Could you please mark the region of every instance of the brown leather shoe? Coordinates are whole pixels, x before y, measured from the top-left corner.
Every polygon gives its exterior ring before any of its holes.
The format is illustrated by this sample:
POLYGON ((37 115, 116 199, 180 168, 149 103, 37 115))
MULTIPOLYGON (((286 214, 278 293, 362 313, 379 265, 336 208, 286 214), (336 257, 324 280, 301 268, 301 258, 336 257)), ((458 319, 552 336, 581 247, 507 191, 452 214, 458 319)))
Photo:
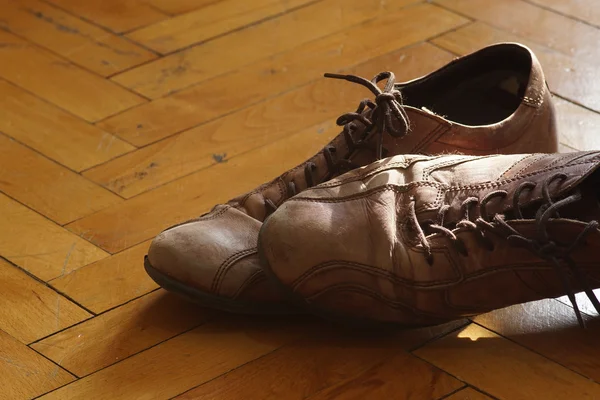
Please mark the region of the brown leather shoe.
POLYGON ((409 326, 431 325, 478 314, 515 304, 568 294, 582 323, 573 293, 584 290, 600 312, 600 306, 591 289, 600 287, 600 232, 597 222, 600 218, 600 151, 562 154, 499 155, 478 157, 454 155, 428 157, 419 155, 396 156, 348 173, 290 199, 265 221, 260 233, 259 248, 265 273, 274 277, 290 292, 317 313, 342 320, 392 322, 409 326))
POLYGON ((459 152, 467 154, 518 153, 538 151, 553 152, 557 150, 554 111, 540 65, 529 49, 516 44, 502 44, 489 47, 465 57, 457 59, 434 73, 406 83, 396 84, 392 73, 381 73, 371 81, 354 76, 327 75, 363 85, 373 93, 375 101, 363 100, 356 111, 342 115, 337 121, 344 129, 323 150, 304 163, 250 192, 240 196, 196 219, 171 227, 156 237, 150 248, 145 265, 150 276, 163 287, 186 295, 204 305, 229 311, 252 313, 280 313, 290 311, 278 292, 267 280, 259 266, 256 247, 259 230, 264 219, 291 196, 354 168, 368 164, 386 154, 459 152), (382 90, 376 85, 381 81, 386 83, 382 90))

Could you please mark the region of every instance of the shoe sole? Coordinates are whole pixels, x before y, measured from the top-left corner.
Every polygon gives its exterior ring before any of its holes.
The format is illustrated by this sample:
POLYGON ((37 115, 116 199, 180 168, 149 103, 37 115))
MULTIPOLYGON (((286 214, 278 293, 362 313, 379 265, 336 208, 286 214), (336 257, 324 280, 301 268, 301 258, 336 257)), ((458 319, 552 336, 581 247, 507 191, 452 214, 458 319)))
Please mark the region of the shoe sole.
POLYGON ((302 296, 295 292, 281 281, 279 279, 273 271, 264 253, 260 238, 264 224, 259 233, 257 248, 260 266, 272 285, 276 286, 278 290, 284 294, 290 303, 299 308, 318 317, 352 329, 365 330, 393 329, 397 328, 404 329, 417 329, 434 326, 429 324, 417 325, 410 325, 389 321, 380 321, 364 318, 351 316, 319 307, 306 302, 302 296))
POLYGON ((150 276, 153 281, 166 290, 181 296, 190 301, 202 306, 230 313, 239 314, 264 315, 283 315, 298 314, 298 311, 290 308, 289 305, 284 304, 262 303, 242 301, 213 295, 184 284, 161 272, 152 266, 149 261, 147 256, 144 257, 144 266, 146 273, 150 276))

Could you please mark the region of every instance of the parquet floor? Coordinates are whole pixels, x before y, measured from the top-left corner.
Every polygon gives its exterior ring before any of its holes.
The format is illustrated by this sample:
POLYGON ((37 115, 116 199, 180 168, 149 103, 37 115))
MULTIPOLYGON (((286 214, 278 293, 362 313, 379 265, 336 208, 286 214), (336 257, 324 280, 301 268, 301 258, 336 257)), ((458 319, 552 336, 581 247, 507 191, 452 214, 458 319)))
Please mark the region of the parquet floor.
POLYGON ((591 308, 580 298, 590 321, 588 330, 579 329, 569 303, 561 299, 524 304, 437 328, 367 336, 344 332, 309 317, 247 318, 201 309, 161 290, 146 276, 141 263, 150 239, 165 227, 194 216, 275 176, 313 154, 336 133, 334 117, 351 110, 366 94, 362 88, 322 78, 322 72, 348 71, 369 77, 382 70, 393 70, 402 81, 422 75, 461 55, 498 41, 520 41, 533 48, 542 62, 558 108, 562 151, 600 149, 600 2, 594 0, 0 0, 0 282, 0 399, 179 399, 314 399, 600 399, 600 327, 591 308))

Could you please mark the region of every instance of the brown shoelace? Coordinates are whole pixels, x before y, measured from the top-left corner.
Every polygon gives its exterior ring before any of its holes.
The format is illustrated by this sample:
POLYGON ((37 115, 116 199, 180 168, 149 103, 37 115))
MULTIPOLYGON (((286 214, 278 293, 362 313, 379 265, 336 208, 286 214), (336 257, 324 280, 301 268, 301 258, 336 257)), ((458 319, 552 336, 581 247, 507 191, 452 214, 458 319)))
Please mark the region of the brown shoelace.
MULTIPOLYGON (((395 88, 395 75, 391 72, 381 72, 370 81, 364 78, 352 75, 345 75, 326 73, 325 78, 341 79, 362 85, 369 89, 375 96, 374 102, 369 99, 362 99, 356 111, 343 114, 337 119, 336 124, 343 127, 343 135, 349 149, 349 153, 337 160, 334 155, 338 150, 330 144, 324 148, 323 153, 327 165, 328 175, 320 181, 326 181, 341 173, 360 167, 351 160, 356 150, 363 149, 369 149, 375 151, 377 160, 384 158, 386 151, 383 146, 383 137, 385 132, 396 137, 400 137, 408 133, 409 129, 408 117, 403 107, 401 92, 395 88), (356 142, 353 136, 357 127, 355 121, 362 123, 365 127, 361 139, 356 142), (377 134, 377 142, 374 148, 366 139, 372 132, 377 134), (380 89, 377 83, 386 80, 384 88, 380 89)), ((305 180, 307 189, 320 183, 314 177, 314 172, 318 166, 312 162, 307 162, 304 167, 305 180)), ((265 205, 268 215, 277 210, 277 206, 271 199, 265 199, 265 205)), ((290 181, 287 188, 287 197, 292 197, 298 193, 295 183, 290 181)))
MULTIPOLYGON (((574 309, 579 324, 584 327, 584 321, 576 301, 574 292, 569 280, 569 271, 581 286, 596 310, 600 313, 600 303, 592 290, 585 277, 570 255, 574 249, 583 244, 587 236, 600 225, 597 221, 590 221, 571 244, 559 246, 549 235, 547 229, 548 222, 552 217, 560 218, 559 209, 581 200, 581 193, 577 191, 561 200, 553 201, 549 191, 550 184, 557 180, 564 180, 568 177, 563 173, 558 173, 543 182, 542 191, 545 202, 538 209, 536 213, 535 222, 537 233, 535 238, 527 238, 508 224, 504 215, 497 214, 490 220, 486 210, 487 202, 496 197, 506 197, 508 192, 500 190, 489 193, 481 201, 474 197, 467 198, 461 205, 463 219, 459 221, 454 229, 464 228, 472 230, 483 246, 489 250, 493 250, 493 243, 486 235, 486 231, 499 233, 503 237, 512 245, 525 248, 551 264, 557 272, 569 299, 574 309), (469 209, 479 203, 481 216, 473 221, 469 215, 469 209)), ((420 242, 425 250, 424 254, 429 264, 433 266, 434 260, 430 245, 422 225, 426 225, 431 231, 447 236, 460 254, 467 256, 468 252, 466 247, 450 228, 444 226, 444 218, 449 206, 442 206, 439 211, 437 221, 425 221, 421 223, 416 218, 415 203, 413 199, 409 209, 409 217, 417 233, 420 242)), ((519 201, 522 193, 526 190, 530 190, 538 185, 533 182, 524 182, 518 187, 513 196, 513 208, 516 219, 523 219, 521 206, 519 201)))

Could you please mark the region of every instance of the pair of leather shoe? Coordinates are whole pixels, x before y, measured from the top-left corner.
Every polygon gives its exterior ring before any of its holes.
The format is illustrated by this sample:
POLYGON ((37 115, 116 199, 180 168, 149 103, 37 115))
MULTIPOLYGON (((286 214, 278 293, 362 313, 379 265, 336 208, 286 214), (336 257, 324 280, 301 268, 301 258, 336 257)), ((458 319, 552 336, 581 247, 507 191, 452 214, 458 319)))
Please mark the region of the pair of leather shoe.
POLYGON ((154 239, 145 262, 147 273, 162 286, 209 307, 240 313, 271 314, 289 313, 304 309, 335 320, 391 322, 409 326, 432 325, 518 303, 569 294, 581 321, 573 293, 584 289, 597 305, 591 290, 600 284, 594 249, 600 244, 598 195, 600 152, 558 154, 554 106, 539 61, 527 47, 505 42, 457 59, 429 75, 404 83, 396 83, 392 72, 382 72, 370 80, 350 75, 325 74, 329 78, 341 79, 364 86, 373 96, 360 102, 358 108, 337 118, 342 131, 316 155, 297 167, 195 219, 168 228, 154 239))

